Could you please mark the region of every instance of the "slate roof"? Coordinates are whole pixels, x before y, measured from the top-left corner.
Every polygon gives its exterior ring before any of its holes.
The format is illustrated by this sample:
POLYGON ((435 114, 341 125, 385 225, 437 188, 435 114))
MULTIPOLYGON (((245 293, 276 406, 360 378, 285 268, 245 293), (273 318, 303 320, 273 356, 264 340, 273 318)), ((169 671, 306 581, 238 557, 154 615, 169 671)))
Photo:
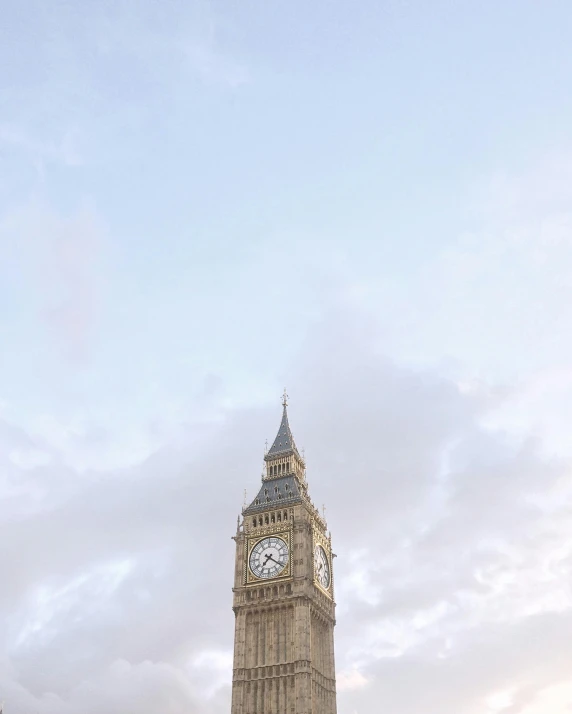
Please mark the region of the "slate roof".
POLYGON ((270 508, 285 506, 289 506, 302 501, 299 488, 296 479, 293 474, 291 474, 263 482, 260 490, 253 502, 242 512, 247 515, 270 508))
POLYGON ((265 460, 268 460, 273 457, 277 457, 292 452, 299 456, 289 424, 286 404, 284 404, 282 418, 278 432, 272 445, 266 455, 265 460))

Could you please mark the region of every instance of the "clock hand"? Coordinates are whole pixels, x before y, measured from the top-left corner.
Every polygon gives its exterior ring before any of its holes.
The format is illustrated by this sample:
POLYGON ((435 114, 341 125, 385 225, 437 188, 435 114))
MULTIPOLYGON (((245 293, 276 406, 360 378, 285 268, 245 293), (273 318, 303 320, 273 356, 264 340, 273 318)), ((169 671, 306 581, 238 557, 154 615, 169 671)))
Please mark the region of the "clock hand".
POLYGON ((268 555, 267 558, 267 560, 271 560, 278 565, 282 565, 279 561, 275 560, 272 555, 268 555))

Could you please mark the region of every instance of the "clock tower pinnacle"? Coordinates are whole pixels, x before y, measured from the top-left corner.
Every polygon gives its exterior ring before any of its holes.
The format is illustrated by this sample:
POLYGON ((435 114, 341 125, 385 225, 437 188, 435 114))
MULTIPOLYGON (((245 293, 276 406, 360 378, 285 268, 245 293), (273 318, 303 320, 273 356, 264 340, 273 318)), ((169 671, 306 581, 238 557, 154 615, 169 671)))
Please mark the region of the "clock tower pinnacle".
POLYGON ((282 402, 283 414, 276 438, 264 456, 265 467, 260 490, 252 502, 242 510, 242 522, 234 539, 236 543, 236 562, 233 595, 233 608, 235 615, 235 636, 231 714, 336 714, 334 643, 335 609, 331 541, 324 516, 320 514, 309 497, 304 459, 300 456, 288 420, 288 397, 285 390, 282 402))

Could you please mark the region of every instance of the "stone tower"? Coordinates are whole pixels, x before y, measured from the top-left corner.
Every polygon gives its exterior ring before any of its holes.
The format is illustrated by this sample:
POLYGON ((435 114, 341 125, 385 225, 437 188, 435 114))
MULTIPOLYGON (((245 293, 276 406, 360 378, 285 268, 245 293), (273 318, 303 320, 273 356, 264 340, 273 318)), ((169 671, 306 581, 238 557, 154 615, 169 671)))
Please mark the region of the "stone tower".
POLYGON ((252 503, 243 509, 236 536, 236 562, 233 593, 233 608, 235 615, 235 632, 232 701, 232 714, 336 714, 336 698, 334 644, 335 607, 333 584, 331 540, 325 520, 310 500, 303 459, 296 447, 288 421, 287 397, 284 393, 282 418, 277 436, 265 456, 265 469, 260 490, 252 503))

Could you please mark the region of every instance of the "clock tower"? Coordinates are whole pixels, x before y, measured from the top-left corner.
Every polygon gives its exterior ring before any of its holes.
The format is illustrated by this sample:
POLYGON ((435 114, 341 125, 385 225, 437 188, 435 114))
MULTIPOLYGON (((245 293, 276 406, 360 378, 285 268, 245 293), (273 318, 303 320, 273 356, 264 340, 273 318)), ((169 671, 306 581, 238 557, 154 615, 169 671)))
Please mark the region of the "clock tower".
POLYGON ((242 510, 242 520, 237 526, 233 606, 235 617, 234 657, 231 714, 336 714, 334 643, 335 608, 331 540, 324 517, 317 510, 309 497, 305 463, 297 448, 288 422, 287 397, 284 393, 282 418, 276 438, 264 457, 265 465, 261 487, 253 502, 242 510))

